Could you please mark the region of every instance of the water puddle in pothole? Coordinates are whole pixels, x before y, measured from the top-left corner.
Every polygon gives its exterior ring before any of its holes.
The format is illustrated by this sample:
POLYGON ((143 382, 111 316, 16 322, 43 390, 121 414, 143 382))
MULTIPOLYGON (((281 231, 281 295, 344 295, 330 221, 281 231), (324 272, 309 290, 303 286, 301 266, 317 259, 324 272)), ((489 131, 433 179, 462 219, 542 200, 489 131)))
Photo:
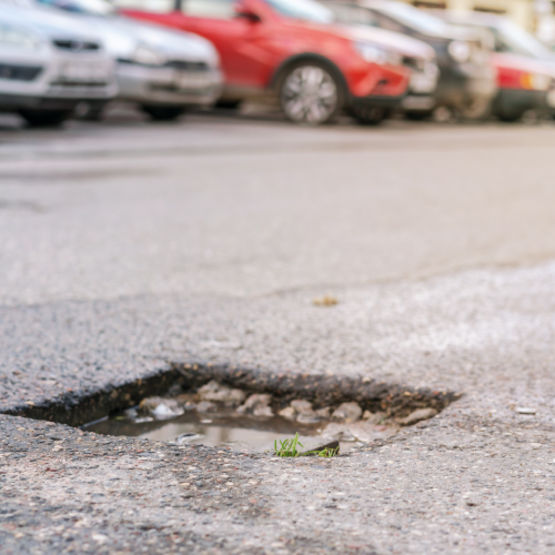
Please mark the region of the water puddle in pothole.
MULTIPOLYGON (((205 415, 192 411, 181 416, 164 421, 154 420, 150 417, 133 418, 132 414, 121 413, 84 426, 87 431, 108 435, 131 436, 180 444, 192 443, 215 446, 226 446, 253 451, 274 451, 274 442, 292 437, 297 433, 302 444, 313 449, 320 441, 321 427, 311 426, 300 426, 280 417, 256 418, 225 413, 205 415)), ((344 446, 343 452, 349 448, 344 446)))
POLYGON ((398 424, 388 420, 385 413, 373 413, 363 410, 357 403, 348 402, 333 406, 314 407, 307 399, 294 399, 286 403, 268 394, 253 394, 212 381, 193 392, 187 392, 171 397, 152 397, 143 399, 139 405, 82 426, 85 430, 107 435, 130 436, 181 444, 201 444, 215 446, 225 446, 259 452, 273 452, 275 445, 297 436, 300 442, 299 451, 308 451, 339 441, 341 454, 350 451, 353 447, 365 445, 379 439, 384 439, 397 432, 398 424))

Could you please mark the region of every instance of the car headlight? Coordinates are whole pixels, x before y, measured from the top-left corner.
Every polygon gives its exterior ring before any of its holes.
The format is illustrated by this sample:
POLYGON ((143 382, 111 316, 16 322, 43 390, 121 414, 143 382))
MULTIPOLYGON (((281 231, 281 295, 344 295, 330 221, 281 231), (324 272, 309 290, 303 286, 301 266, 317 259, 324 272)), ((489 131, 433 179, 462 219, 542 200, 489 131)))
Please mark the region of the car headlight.
POLYGON ((0 25, 0 45, 4 46, 13 47, 18 49, 35 50, 41 46, 42 41, 40 37, 27 31, 8 25, 0 25))
POLYGON ((472 52, 470 46, 467 42, 461 41, 456 40, 449 43, 448 48, 448 52, 451 57, 457 62, 462 63, 469 61, 472 52))
POLYGON ((155 66, 159 66, 163 65, 167 60, 162 54, 148 46, 143 44, 141 44, 136 47, 130 59, 135 63, 142 65, 155 66))
POLYGON ((542 91, 547 90, 550 86, 551 82, 551 78, 549 76, 541 74, 525 73, 521 75, 520 82, 523 88, 528 89, 542 91))
POLYGON ((357 51, 365 61, 380 64, 397 65, 401 65, 402 60, 400 55, 392 51, 383 48, 374 44, 365 42, 355 42, 354 45, 357 51))

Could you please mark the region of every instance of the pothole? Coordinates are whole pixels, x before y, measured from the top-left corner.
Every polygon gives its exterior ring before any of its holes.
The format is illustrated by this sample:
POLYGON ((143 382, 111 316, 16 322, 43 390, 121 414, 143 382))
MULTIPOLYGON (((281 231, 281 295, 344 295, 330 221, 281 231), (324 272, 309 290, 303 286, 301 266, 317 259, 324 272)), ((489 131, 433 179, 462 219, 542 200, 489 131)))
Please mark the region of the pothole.
POLYGON ((71 395, 40 406, 28 405, 10 412, 16 414, 66 423, 102 434, 134 436, 183 444, 195 443, 269 452, 293 440, 302 444, 301 452, 339 443, 343 453, 355 446, 368 444, 391 437, 399 429, 433 417, 461 395, 452 392, 418 389, 380 382, 364 377, 343 377, 331 375, 296 374, 275 374, 233 367, 190 364, 173 364, 171 369, 141 380, 80 397, 71 395))

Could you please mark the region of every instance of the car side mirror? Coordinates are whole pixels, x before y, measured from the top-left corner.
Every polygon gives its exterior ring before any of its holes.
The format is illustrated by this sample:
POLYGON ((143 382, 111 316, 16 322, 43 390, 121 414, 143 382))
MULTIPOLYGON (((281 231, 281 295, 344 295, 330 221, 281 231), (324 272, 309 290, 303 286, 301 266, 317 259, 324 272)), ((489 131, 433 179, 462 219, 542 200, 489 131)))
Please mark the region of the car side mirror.
POLYGON ((244 7, 239 7, 234 16, 237 18, 243 19, 251 23, 259 23, 263 20, 258 14, 244 7))

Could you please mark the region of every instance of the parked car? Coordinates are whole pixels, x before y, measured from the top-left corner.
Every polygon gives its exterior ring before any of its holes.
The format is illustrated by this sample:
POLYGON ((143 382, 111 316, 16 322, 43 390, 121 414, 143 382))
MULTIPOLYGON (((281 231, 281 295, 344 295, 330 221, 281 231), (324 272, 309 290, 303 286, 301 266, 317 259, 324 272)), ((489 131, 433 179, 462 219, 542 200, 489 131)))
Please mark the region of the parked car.
POLYGON ((358 31, 353 30, 350 32, 359 32, 362 36, 396 52, 400 57, 401 63, 410 70, 410 78, 408 94, 402 101, 402 109, 417 113, 422 112, 428 112, 434 108, 436 104, 435 92, 438 82, 439 72, 436 62, 435 50, 424 42, 399 33, 387 31, 370 25, 373 17, 367 10, 356 5, 335 0, 326 0, 322 3, 333 12, 336 23, 357 27, 358 31))
MULTIPOLYGON (((440 19, 408 4, 394 0, 361 0, 356 4, 367 10, 372 16, 368 23, 387 30, 402 33, 425 42, 435 49, 440 73, 436 96, 437 104, 447 107, 465 117, 480 118, 488 112, 490 104, 496 93, 496 73, 490 61, 490 52, 482 42, 481 35, 470 30, 452 27, 440 19)), ((408 112, 408 115, 419 119, 427 114, 423 112, 408 112)))
POLYGON ((31 126, 59 125, 70 116, 80 101, 106 101, 116 94, 116 87, 113 62, 98 39, 85 32, 69 18, 46 9, 13 5, 0 1, 0 111, 19 113, 31 126))
POLYGON ((465 13, 455 13, 447 11, 443 16, 452 24, 483 30, 489 33, 494 51, 494 63, 498 72, 498 84, 499 90, 493 105, 493 114, 505 121, 518 121, 526 111, 533 110, 543 112, 548 111, 555 116, 555 54, 532 35, 506 18, 491 14, 465 13))
POLYGON ((346 28, 332 25, 333 15, 327 8, 311 0, 169 0, 154 3, 143 0, 116 0, 115 4, 129 17, 153 22, 204 36, 215 45, 220 55, 225 79, 224 100, 236 103, 248 98, 269 93, 278 98, 285 116, 292 122, 318 124, 330 121, 344 108, 362 123, 376 123, 384 117, 388 108, 399 106, 406 93, 410 75, 396 52, 370 40, 360 38, 346 28))
MULTIPOLYGON (((212 105, 220 95, 223 81, 219 66, 219 56, 210 42, 203 38, 189 33, 180 33, 160 26, 134 21, 116 14, 114 8, 104 0, 37 0, 40 2, 74 14, 102 39, 108 52, 116 59, 116 73, 119 91, 118 98, 138 104, 142 110, 155 120, 170 120, 179 117, 186 109, 212 105)), ((103 105, 89 106, 89 117, 96 119, 100 117, 103 105)))

